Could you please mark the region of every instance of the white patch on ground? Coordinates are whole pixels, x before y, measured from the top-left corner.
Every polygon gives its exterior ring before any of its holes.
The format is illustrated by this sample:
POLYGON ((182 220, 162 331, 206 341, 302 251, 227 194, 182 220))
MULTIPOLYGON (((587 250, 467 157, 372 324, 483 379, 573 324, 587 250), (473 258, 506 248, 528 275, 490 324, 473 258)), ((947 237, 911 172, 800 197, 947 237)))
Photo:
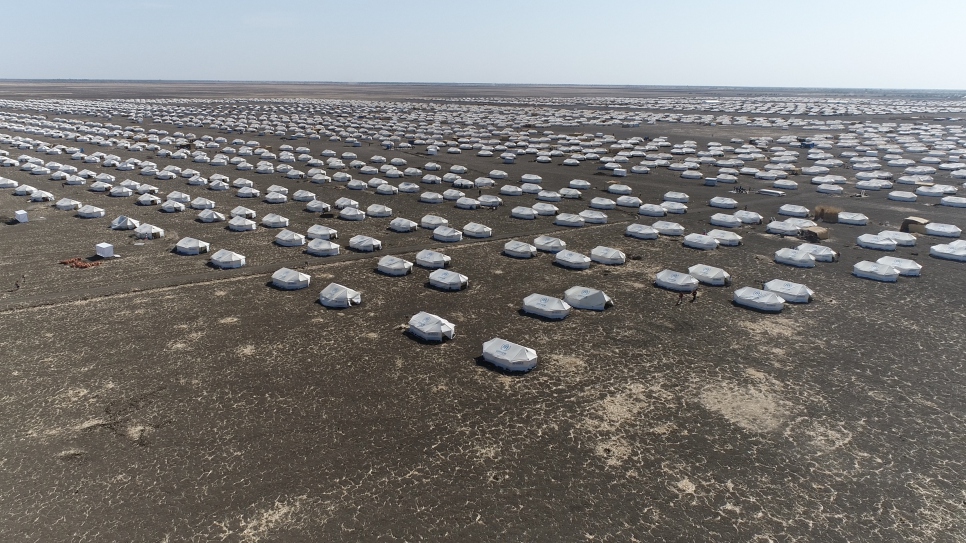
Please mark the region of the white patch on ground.
POLYGON ((724 381, 711 384, 701 390, 698 399, 702 406, 722 416, 731 422, 746 430, 753 432, 772 432, 780 429, 791 419, 792 405, 782 397, 782 385, 759 371, 750 369, 745 372, 755 380, 749 383, 740 383, 724 381))

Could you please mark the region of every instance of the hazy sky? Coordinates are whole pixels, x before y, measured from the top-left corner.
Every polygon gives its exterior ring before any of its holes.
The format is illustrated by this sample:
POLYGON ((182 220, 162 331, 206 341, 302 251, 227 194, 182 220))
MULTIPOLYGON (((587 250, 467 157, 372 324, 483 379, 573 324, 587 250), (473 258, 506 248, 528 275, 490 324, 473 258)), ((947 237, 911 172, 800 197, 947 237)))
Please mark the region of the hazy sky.
POLYGON ((3 7, 5 53, 0 61, 0 78, 228 80, 693 85, 966 89, 966 0, 807 0, 803 1, 613 0, 607 2, 558 0, 423 1, 359 0, 305 1, 199 0, 105 1, 61 0, 27 1, 9 0, 3 7))

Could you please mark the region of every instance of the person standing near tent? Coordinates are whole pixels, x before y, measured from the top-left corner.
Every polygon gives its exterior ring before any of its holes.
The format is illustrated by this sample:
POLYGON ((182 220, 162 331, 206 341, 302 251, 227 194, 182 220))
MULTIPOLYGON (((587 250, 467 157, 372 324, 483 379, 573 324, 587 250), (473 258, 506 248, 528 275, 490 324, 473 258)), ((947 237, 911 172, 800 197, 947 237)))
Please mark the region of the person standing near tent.
POLYGON ((678 306, 682 304, 680 303, 683 303, 684 297, 684 292, 679 292, 679 296, 676 304, 674 305, 678 306))
POLYGON ((696 300, 698 296, 698 291, 700 290, 696 288, 692 293, 692 297, 690 301, 690 303, 694 303, 696 300))

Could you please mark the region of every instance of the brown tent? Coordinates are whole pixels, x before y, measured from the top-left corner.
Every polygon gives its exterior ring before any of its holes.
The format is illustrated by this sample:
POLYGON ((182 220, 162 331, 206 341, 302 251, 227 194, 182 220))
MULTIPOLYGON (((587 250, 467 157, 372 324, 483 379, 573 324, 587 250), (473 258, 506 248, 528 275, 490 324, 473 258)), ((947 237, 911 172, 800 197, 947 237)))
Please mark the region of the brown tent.
POLYGON ((925 225, 929 223, 929 220, 919 217, 912 216, 904 218, 900 228, 900 232, 925 234, 925 225))
POLYGON ((801 229, 801 238, 808 242, 816 242, 821 240, 825 240, 829 238, 828 229, 823 227, 814 226, 812 227, 808 227, 801 229))

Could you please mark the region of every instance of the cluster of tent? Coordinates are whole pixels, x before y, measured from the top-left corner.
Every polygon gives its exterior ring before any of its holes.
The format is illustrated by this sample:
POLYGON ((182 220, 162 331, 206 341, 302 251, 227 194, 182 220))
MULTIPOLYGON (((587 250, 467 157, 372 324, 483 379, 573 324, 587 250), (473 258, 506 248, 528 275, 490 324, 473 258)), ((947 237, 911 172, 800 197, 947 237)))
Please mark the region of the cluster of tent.
MULTIPOLYGON (((181 178, 192 189, 262 199, 272 206, 301 201, 310 212, 326 213, 334 208, 346 223, 385 217, 392 232, 430 231, 440 244, 493 236, 493 229, 476 221, 457 229, 439 214, 427 214, 417 221, 395 216, 392 207, 377 203, 364 208, 348 195, 328 204, 311 191, 272 185, 260 190, 253 181, 217 173, 206 178, 192 164, 310 181, 317 184, 334 183, 388 197, 411 193, 428 206, 444 204, 467 210, 502 207, 507 200, 530 195, 535 203, 510 207, 510 216, 524 221, 550 217, 555 225, 571 228, 608 223, 607 211, 624 208, 658 221, 626 226, 627 237, 649 241, 664 236, 680 237, 683 246, 706 252, 743 243, 735 228, 765 222, 761 214, 740 208, 736 199, 719 195, 708 200, 714 230, 690 233, 667 216, 687 214, 693 199, 680 189, 667 192, 660 203, 642 202, 627 183, 611 183, 579 213, 562 213, 555 204, 587 195, 592 183, 577 178, 559 190, 547 190, 538 171, 513 179, 499 168, 474 179, 462 178, 470 169, 455 163, 444 173, 440 163, 409 164, 405 158, 376 155, 365 161, 355 152, 326 149, 316 156, 308 145, 286 144, 274 149, 250 138, 270 136, 356 147, 377 141, 384 150, 417 150, 428 156, 469 152, 507 165, 526 157, 535 164, 571 166, 594 163, 600 173, 620 178, 664 170, 708 186, 747 184, 779 197, 809 184, 832 199, 850 190, 878 193, 890 190, 884 199, 905 202, 923 201, 949 207, 966 207, 955 180, 966 179, 966 131, 958 125, 802 119, 799 115, 836 113, 846 106, 809 100, 765 100, 621 99, 617 101, 698 114, 619 111, 610 108, 576 108, 562 99, 490 99, 487 107, 451 100, 422 103, 329 101, 215 102, 185 106, 162 101, 0 100, 0 107, 37 113, 0 112, 0 128, 25 136, 0 134, 0 142, 23 152, 18 158, 0 150, 0 165, 70 185, 87 185, 91 192, 174 213, 197 209, 201 223, 227 222, 231 232, 255 231, 259 224, 254 210, 238 205, 225 217, 215 200, 174 190, 164 195, 157 185, 125 179, 119 182, 107 167, 162 185, 181 178), (553 132, 549 127, 610 126, 632 127, 655 122, 690 122, 809 131, 809 135, 698 144, 693 140, 671 143, 668 138, 618 137, 603 133, 553 132), (127 118, 129 126, 40 115, 41 111, 58 115, 127 118), (172 164, 119 156, 121 151, 154 153, 172 164), (468 196, 465 190, 498 187, 499 195, 468 196), (171 131, 139 126, 147 118, 171 126, 171 131), (207 127, 227 136, 195 135, 190 130, 207 127), (908 190, 893 190, 895 184, 908 185, 908 190), (438 193, 434 185, 452 185, 438 193)), ((555 265, 574 270, 625 263, 626 255, 618 249, 601 245, 584 254, 568 248, 564 240, 543 234, 529 243, 513 239, 502 246, 505 256, 524 259, 551 252, 555 265)), ((451 257, 435 250, 418 252, 414 263, 390 254, 379 259, 376 270, 391 277, 411 274, 415 266, 429 270, 429 285, 450 292, 468 288, 468 277, 448 269, 451 257)), ((552 320, 567 318, 573 308, 601 311, 613 304, 605 292, 587 287, 572 287, 559 298, 534 293, 523 300, 523 312, 552 320)), ((280 230, 272 241, 282 247, 303 247, 310 256, 340 255, 337 229, 316 224, 303 233, 288 229, 289 219, 278 213, 267 213, 259 225, 280 230)), ((775 279, 756 288, 743 286, 734 292, 735 304, 765 311, 780 311, 786 303, 808 303, 814 294, 806 285, 775 279)), ((655 275, 655 285, 677 292, 692 292, 701 285, 720 287, 732 284, 728 271, 698 263, 684 272, 664 270, 655 275)), ((104 218, 105 209, 0 177, 0 187, 86 218, 104 218)), ((536 365, 535 351, 497 337, 483 345, 484 359, 507 371, 527 371, 536 365)), ((923 266, 909 259, 887 256, 853 265, 854 276, 882 281, 919 275, 923 266)), ((806 268, 838 260, 837 252, 814 242, 775 251, 777 263, 806 268)), ((807 207, 787 203, 776 210, 785 219, 769 221, 766 232, 794 237, 816 226, 807 207)), ((420 311, 409 321, 409 333, 425 341, 441 341, 455 335, 455 325, 441 317, 420 311)), ((950 111, 961 104, 883 101, 849 102, 850 112, 950 111)), ((887 231, 857 235, 858 247, 888 251, 917 242, 909 232, 887 231)), ((323 306, 343 308, 361 303, 361 294, 334 282, 323 289, 318 299, 323 306)), ((142 239, 162 239, 165 230, 121 214, 109 224, 113 230, 129 230, 142 239)), ((308 288, 311 277, 284 267, 272 275, 272 285, 285 290, 308 288)), ((966 261, 966 242, 957 240, 930 247, 935 258, 966 261)), ((211 266, 234 269, 246 265, 246 257, 222 248, 209 256, 211 266)), ((178 241, 174 252, 186 255, 209 253, 210 244, 188 236, 178 241)), ((366 253, 382 249, 382 241, 364 234, 350 237, 348 247, 366 253)), ((955 224, 926 223, 924 234, 953 239, 962 234, 955 224)), ((870 218, 857 212, 840 212, 837 223, 850 226, 868 226, 870 218)))

